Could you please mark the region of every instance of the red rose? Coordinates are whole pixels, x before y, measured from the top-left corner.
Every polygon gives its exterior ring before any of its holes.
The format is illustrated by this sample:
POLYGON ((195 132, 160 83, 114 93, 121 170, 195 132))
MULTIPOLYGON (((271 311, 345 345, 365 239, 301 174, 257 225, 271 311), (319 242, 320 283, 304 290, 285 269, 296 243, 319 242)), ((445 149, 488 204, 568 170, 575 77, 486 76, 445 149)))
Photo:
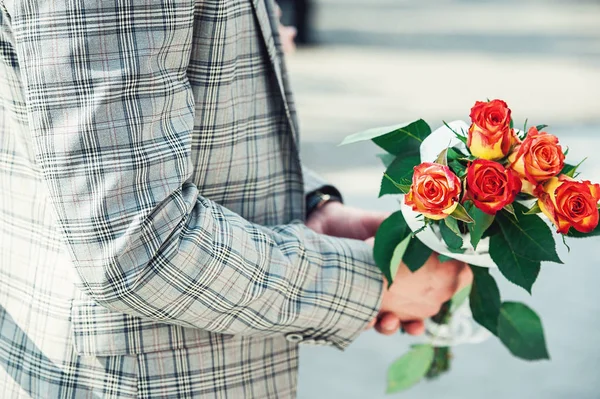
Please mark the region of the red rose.
POLYGON ((471 163, 467 170, 467 192, 468 198, 472 200, 477 207, 486 213, 494 215, 505 206, 514 202, 516 195, 521 191, 521 182, 517 175, 500 164, 496 162, 480 159, 471 163))
POLYGON ((579 182, 565 175, 557 177, 553 177, 544 184, 537 187, 535 194, 539 197, 538 204, 543 213, 550 219, 557 228, 558 233, 567 234, 571 227, 580 232, 584 233, 588 233, 592 231, 597 227, 599 220, 597 205, 600 200, 600 185, 592 183, 588 181, 579 182))
POLYGON ((405 199, 405 203, 410 206, 416 211, 431 219, 437 220, 442 219, 452 214, 458 205, 461 192, 461 183, 459 178, 446 166, 440 164, 425 162, 415 167, 411 188, 405 199))
POLYGON ((510 168, 518 174, 523 183, 522 191, 532 194, 534 189, 538 184, 558 175, 563 168, 565 157, 561 147, 558 143, 558 138, 545 132, 538 132, 537 128, 531 126, 527 136, 520 145, 516 147, 514 151, 508 158, 511 163, 510 168))
POLYGON ((518 139, 510 126, 511 120, 511 111, 503 100, 493 100, 489 102, 478 102, 472 107, 470 116, 472 123, 469 129, 467 145, 472 155, 478 158, 490 160, 497 160, 507 156, 514 145, 518 143, 518 139))

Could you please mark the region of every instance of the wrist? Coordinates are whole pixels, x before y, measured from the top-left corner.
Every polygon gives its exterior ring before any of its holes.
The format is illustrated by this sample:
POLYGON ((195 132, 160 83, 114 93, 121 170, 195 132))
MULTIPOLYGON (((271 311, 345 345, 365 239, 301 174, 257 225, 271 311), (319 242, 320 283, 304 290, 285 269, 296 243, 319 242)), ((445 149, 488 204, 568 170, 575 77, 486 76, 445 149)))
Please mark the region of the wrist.
POLYGON ((318 233, 327 235, 331 235, 330 223, 331 215, 335 213, 336 208, 344 206, 341 202, 329 201, 320 206, 318 209, 313 210, 306 221, 306 225, 310 228, 318 233))
POLYGON ((329 192, 318 190, 308 195, 306 201, 306 214, 308 218, 312 217, 314 213, 320 211, 327 205, 332 203, 336 203, 340 204, 344 202, 341 197, 338 193, 334 192, 329 192))

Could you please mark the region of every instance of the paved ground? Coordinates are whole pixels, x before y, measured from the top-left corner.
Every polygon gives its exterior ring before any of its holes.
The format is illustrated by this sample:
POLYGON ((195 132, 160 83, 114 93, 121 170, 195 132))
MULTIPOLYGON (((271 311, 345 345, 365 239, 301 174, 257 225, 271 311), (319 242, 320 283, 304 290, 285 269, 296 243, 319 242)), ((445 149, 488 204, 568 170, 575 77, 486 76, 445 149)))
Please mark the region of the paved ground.
MULTIPOLYGON (((395 210, 394 199, 377 200, 378 179, 383 171, 374 157, 378 150, 372 146, 335 147, 345 135, 368 127, 424 118, 436 128, 443 120, 466 119, 473 100, 499 97, 509 102, 519 124, 527 117, 533 122, 550 124, 554 132, 571 148, 569 158, 597 157, 586 162, 583 172, 590 178, 600 182, 600 158, 596 154, 600 148, 600 1, 504 0, 430 0, 421 2, 404 0, 319 0, 317 24, 321 46, 300 51, 288 61, 294 83, 303 132, 303 155, 305 163, 324 174, 343 189, 349 204, 395 210)), ((509 398, 572 399, 600 398, 600 273, 600 240, 572 242, 570 253, 560 248, 565 265, 546 265, 534 289, 534 297, 529 297, 507 282, 500 285, 504 297, 527 301, 543 318, 552 362, 531 363, 515 360, 494 338, 481 345, 457 347, 453 375, 432 383, 422 384, 401 396, 415 398, 505 399, 509 398)), ((302 352, 299 397, 303 399, 369 399, 384 398, 385 373, 388 364, 415 341, 401 336, 385 338, 367 332, 344 353, 322 348, 304 348, 302 352)))

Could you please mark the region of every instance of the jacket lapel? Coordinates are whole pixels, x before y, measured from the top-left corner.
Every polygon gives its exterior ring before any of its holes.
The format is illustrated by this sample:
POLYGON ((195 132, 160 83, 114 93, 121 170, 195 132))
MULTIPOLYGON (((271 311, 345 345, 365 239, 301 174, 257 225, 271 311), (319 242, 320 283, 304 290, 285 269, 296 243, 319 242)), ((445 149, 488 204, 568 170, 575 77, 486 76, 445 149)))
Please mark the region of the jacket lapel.
POLYGON ((251 0, 254 8, 260 30, 264 41, 271 65, 275 74, 289 124, 296 144, 298 140, 298 132, 295 111, 292 107, 291 94, 288 85, 285 67, 278 47, 279 37, 276 31, 278 22, 275 18, 274 5, 271 0, 251 0))

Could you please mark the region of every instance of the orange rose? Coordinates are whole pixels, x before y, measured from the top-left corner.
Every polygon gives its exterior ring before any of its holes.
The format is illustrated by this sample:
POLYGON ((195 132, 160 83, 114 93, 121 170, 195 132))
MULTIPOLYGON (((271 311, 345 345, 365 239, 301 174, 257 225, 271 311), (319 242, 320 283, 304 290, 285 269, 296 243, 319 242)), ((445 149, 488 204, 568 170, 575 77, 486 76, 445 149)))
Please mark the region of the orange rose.
POLYGON ((531 127, 528 132, 527 136, 520 145, 516 147, 513 153, 509 155, 510 168, 518 174, 523 183, 522 191, 532 195, 537 185, 559 174, 564 166, 564 161, 565 157, 561 147, 558 143, 558 138, 545 132, 538 132, 537 128, 531 127))
POLYGON ((479 159, 469 165, 467 172, 467 195, 479 209, 486 213, 494 215, 505 206, 514 202, 516 196, 521 189, 521 182, 517 175, 499 163, 487 160, 479 159))
POLYGON ((436 220, 442 219, 453 213, 458 205, 461 192, 461 183, 458 177, 446 166, 440 164, 425 162, 415 167, 411 188, 405 199, 405 204, 411 206, 413 210, 423 214, 425 217, 436 220))
POLYGON ((478 102, 472 107, 470 115, 472 123, 469 129, 467 145, 472 155, 478 158, 490 160, 498 160, 508 155, 512 146, 518 143, 518 139, 510 126, 511 120, 511 111, 503 100, 493 100, 489 102, 478 102))
POLYGON ((535 194, 539 197, 538 204, 543 213, 552 221, 557 228, 558 233, 567 234, 571 227, 580 232, 584 233, 588 233, 595 229, 598 224, 599 220, 597 205, 600 200, 600 185, 591 183, 588 181, 579 182, 565 175, 561 175, 558 177, 551 177, 544 185, 540 185, 535 189, 535 194))

